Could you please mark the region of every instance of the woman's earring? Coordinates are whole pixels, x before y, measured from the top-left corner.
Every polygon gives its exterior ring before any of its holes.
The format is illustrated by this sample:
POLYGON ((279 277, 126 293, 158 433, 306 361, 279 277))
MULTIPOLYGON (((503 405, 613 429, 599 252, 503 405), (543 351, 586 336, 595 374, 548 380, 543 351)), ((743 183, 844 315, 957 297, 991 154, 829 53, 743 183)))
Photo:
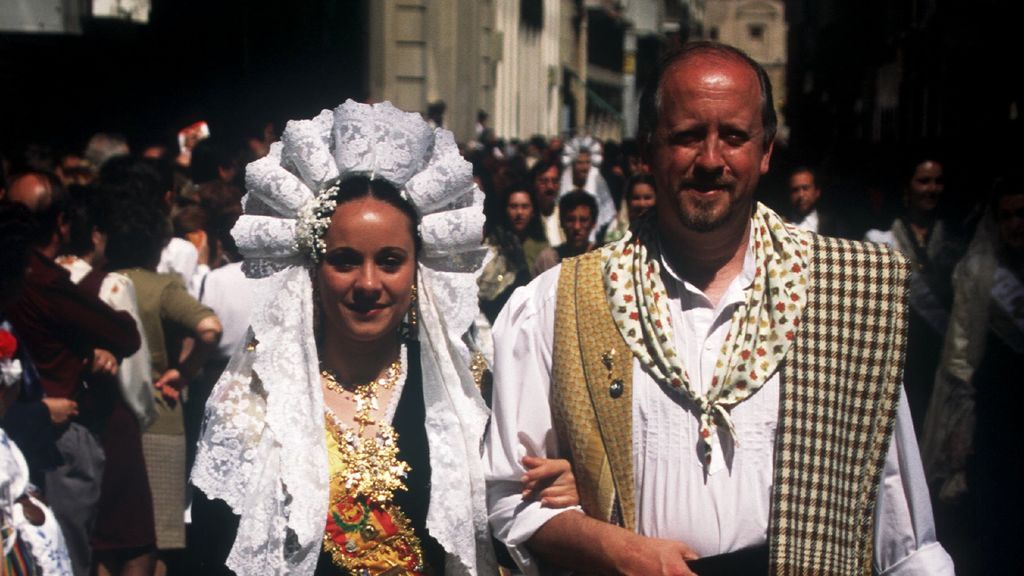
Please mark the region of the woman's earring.
POLYGON ((418 289, 416 284, 414 283, 411 288, 410 308, 408 313, 409 319, 409 324, 412 331, 415 332, 418 324, 418 313, 417 309, 418 303, 418 289))

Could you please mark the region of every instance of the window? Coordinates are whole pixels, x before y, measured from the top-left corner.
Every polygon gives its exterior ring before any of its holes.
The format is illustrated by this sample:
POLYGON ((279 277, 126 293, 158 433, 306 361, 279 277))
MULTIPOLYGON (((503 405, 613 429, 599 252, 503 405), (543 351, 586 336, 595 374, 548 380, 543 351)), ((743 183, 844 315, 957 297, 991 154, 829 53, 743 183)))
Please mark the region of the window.
POLYGON ((765 26, 762 24, 749 24, 748 27, 748 33, 751 40, 760 41, 764 41, 765 26))

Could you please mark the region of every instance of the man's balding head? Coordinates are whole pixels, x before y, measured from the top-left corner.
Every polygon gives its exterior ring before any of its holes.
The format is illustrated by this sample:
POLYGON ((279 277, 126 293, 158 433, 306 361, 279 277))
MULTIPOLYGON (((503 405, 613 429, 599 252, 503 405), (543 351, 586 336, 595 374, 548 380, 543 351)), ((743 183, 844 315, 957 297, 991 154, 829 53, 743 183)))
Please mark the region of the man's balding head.
POLYGON ((38 213, 45 210, 52 204, 53 194, 49 181, 42 173, 28 172, 15 177, 9 185, 6 198, 11 202, 21 204, 28 208, 33 213, 38 213))
POLYGON ((34 171, 17 175, 11 181, 5 197, 7 201, 24 205, 35 215, 37 227, 36 234, 36 245, 41 247, 50 244, 63 223, 68 207, 68 197, 65 189, 57 176, 51 173, 34 171))
POLYGON ((665 55, 644 86, 640 102, 637 141, 645 158, 649 155, 651 140, 657 127, 662 105, 662 84, 667 71, 675 67, 683 65, 694 59, 717 59, 729 61, 737 61, 749 67, 756 76, 760 90, 761 120, 763 127, 763 144, 766 149, 774 140, 778 122, 774 106, 771 82, 766 72, 759 64, 738 48, 716 42, 701 41, 687 43, 665 55))

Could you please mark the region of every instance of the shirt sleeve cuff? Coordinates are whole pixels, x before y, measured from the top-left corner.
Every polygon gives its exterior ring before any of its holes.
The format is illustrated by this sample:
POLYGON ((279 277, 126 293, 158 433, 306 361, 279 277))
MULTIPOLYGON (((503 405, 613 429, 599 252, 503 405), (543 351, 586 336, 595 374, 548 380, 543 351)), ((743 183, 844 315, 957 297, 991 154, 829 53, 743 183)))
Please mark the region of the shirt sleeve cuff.
POLYGON ((572 573, 553 570, 550 566, 543 565, 529 550, 526 544, 543 525, 559 514, 568 511, 576 511, 582 513, 582 508, 578 506, 562 508, 552 508, 544 507, 538 502, 521 503, 517 508, 514 519, 505 538, 505 543, 510 554, 525 576, 538 576, 542 574, 568 574, 572 573))
POLYGON ((954 565, 952 559, 941 545, 935 541, 918 549, 884 571, 877 573, 881 576, 955 576, 954 565))

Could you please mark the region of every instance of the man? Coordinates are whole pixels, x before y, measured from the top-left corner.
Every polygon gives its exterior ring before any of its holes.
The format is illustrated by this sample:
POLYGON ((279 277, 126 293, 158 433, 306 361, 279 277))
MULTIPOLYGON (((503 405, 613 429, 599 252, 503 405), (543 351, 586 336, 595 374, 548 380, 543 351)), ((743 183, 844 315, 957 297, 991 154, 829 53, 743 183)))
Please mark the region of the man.
POLYGON ((52 174, 29 172, 12 180, 6 199, 24 205, 36 215, 37 233, 35 248, 30 255, 26 286, 19 299, 6 310, 7 316, 33 360, 57 436, 57 448, 65 463, 45 475, 45 493, 65 536, 76 576, 89 574, 91 567, 90 537, 96 518, 105 457, 94 432, 104 421, 96 402, 97 397, 82 381, 89 377, 116 376, 119 360, 134 353, 140 347, 140 337, 131 316, 125 312, 116 312, 93 295, 71 282, 68 272, 53 261, 67 234, 67 195, 59 180, 52 174), (88 422, 94 430, 87 429, 81 422, 88 422))
POLYGON ((556 246, 547 248, 538 255, 531 272, 534 277, 555 266, 564 259, 583 254, 592 250, 595 246, 590 240, 590 236, 596 224, 597 204, 593 197, 583 191, 576 191, 563 196, 559 202, 558 211, 561 216, 561 225, 566 241, 556 246))
POLYGON ((537 161, 530 173, 532 182, 538 203, 541 223, 550 246, 557 246, 565 240, 560 224, 558 207, 560 169, 557 163, 542 159, 537 161))
POLYGON ((817 181, 815 172, 810 167, 798 167, 791 172, 788 184, 789 196, 789 221, 799 228, 824 235, 838 237, 846 237, 845 231, 832 212, 821 209, 819 203, 822 193, 817 181))
POLYGON ((491 427, 485 457, 492 528, 528 575, 555 567, 590 573, 657 574, 863 574, 952 574, 951 560, 934 540, 934 528, 910 419, 899 389, 906 267, 898 257, 878 247, 819 238, 790 227, 752 199, 759 179, 768 169, 776 123, 769 80, 761 67, 737 49, 714 43, 692 43, 669 55, 658 69, 641 100, 640 139, 655 178, 658 209, 653 223, 637 230, 634 238, 565 262, 513 295, 495 326, 495 384, 491 427), (553 510, 522 498, 523 456, 570 457, 583 509, 553 510))
POLYGON ((597 234, 602 232, 613 223, 617 214, 616 205, 608 185, 597 166, 601 164, 600 145, 588 136, 574 139, 564 148, 563 161, 568 165, 561 178, 560 194, 564 195, 577 190, 582 190, 595 197, 598 207, 595 229, 590 238, 592 242, 597 240, 597 234))

